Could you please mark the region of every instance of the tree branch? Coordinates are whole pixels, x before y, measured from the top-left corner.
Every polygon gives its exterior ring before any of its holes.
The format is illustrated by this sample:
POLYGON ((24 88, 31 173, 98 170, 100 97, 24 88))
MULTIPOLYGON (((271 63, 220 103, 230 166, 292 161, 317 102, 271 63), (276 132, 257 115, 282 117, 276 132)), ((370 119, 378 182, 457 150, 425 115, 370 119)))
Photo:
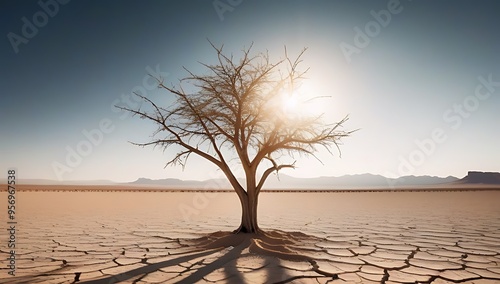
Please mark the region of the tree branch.
POLYGON ((195 154, 209 161, 222 170, 240 197, 247 194, 227 162, 237 158, 245 172, 248 186, 256 187, 250 190, 258 193, 271 173, 286 168, 294 168, 295 164, 280 163, 279 159, 270 157, 273 153, 286 154, 292 157, 295 153, 312 156, 319 160, 315 155, 318 147, 324 147, 331 153, 331 147, 336 146, 340 154, 339 142, 343 138, 349 136, 352 132, 340 130, 349 117, 331 125, 324 124, 321 116, 290 120, 280 115, 281 109, 277 106, 272 107, 269 102, 281 98, 282 93, 293 91, 304 77, 308 69, 304 71, 298 70, 307 49, 303 49, 296 58, 292 59, 285 46, 283 59, 272 62, 267 52, 251 55, 251 46, 243 50, 241 58, 237 61, 232 54, 223 53, 223 46, 218 47, 209 41, 217 56, 215 64, 199 63, 207 69, 208 74, 198 75, 184 68, 188 75, 179 81, 179 86, 167 86, 164 82, 164 78, 155 78, 159 87, 175 97, 174 103, 168 107, 160 107, 148 97, 135 93, 145 104, 148 111, 144 110, 142 105, 137 109, 120 106, 116 107, 153 122, 158 126, 152 137, 152 141, 145 143, 133 143, 140 146, 160 146, 164 150, 176 144, 182 148, 165 165, 180 165, 184 168, 191 154, 195 154), (272 166, 266 169, 255 186, 255 177, 257 170, 263 159, 269 160, 272 166), (192 86, 187 93, 182 86, 187 82, 192 86))
POLYGON ((271 159, 273 166, 267 169, 266 170, 263 174, 256 188, 257 194, 259 193, 268 177, 272 172, 276 171, 277 174, 281 169, 288 168, 295 168, 295 162, 292 164, 285 164, 277 165, 277 163, 273 160, 271 159))

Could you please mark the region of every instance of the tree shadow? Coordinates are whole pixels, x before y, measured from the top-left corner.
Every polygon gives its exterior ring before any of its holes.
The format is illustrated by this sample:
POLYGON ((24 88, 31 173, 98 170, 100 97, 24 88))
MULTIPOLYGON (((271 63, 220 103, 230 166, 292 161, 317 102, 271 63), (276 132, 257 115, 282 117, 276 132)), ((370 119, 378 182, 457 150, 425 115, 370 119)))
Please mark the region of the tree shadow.
POLYGON ((98 279, 85 281, 77 281, 73 283, 96 284, 108 284, 131 280, 137 281, 163 268, 174 267, 191 261, 192 266, 187 268, 176 276, 170 277, 167 281, 184 284, 189 284, 204 280, 209 274, 212 282, 229 281, 233 283, 244 283, 250 278, 267 283, 287 283, 293 280, 302 278, 329 277, 333 279, 337 276, 320 271, 312 258, 301 254, 299 248, 302 241, 317 242, 321 239, 297 232, 291 233, 280 231, 271 231, 258 234, 235 234, 231 232, 216 232, 200 238, 183 240, 186 245, 193 249, 175 258, 157 263, 150 263, 145 266, 137 268, 121 273, 98 279), (311 272, 316 272, 317 276, 305 275, 300 275, 300 273, 290 274, 290 270, 281 264, 281 259, 286 260, 307 262, 311 264, 311 272), (247 267, 239 262, 243 258, 255 261, 247 267), (202 257, 201 261, 192 262, 202 257))
POLYGON ((143 277, 162 268, 170 267, 178 265, 200 257, 207 256, 221 250, 222 249, 213 249, 215 250, 202 251, 197 253, 193 253, 188 255, 184 255, 177 258, 157 263, 149 264, 146 266, 130 270, 126 272, 121 273, 107 277, 95 280, 84 281, 77 283, 94 284, 106 284, 117 283, 131 279, 138 276, 142 276, 143 277))

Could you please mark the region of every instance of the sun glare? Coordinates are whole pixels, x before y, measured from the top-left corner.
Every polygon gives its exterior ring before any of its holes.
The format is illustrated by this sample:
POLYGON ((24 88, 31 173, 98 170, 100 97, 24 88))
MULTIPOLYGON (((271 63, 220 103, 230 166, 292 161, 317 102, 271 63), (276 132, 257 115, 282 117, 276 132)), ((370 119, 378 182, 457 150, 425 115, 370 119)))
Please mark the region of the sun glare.
POLYGON ((285 113, 297 113, 298 111, 299 101, 295 93, 290 95, 284 95, 282 99, 283 111, 284 109, 285 113))
POLYGON ((280 98, 277 102, 280 113, 284 114, 288 119, 301 119, 301 118, 317 116, 321 115, 323 111, 322 102, 316 97, 315 99, 315 93, 311 87, 302 84, 299 88, 292 92, 285 92, 281 94, 280 98))

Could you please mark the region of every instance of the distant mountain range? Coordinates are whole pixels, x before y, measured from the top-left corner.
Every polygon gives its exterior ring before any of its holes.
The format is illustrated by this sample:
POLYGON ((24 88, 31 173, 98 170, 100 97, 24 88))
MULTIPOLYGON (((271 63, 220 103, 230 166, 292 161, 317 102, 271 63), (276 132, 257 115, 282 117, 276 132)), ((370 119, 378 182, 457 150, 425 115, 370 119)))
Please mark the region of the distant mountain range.
MULTIPOLYGON (((451 176, 446 177, 426 176, 406 176, 398 178, 387 178, 381 175, 365 174, 347 175, 335 177, 299 178, 281 174, 279 176, 273 175, 269 177, 264 186, 265 189, 356 189, 377 188, 400 187, 425 187, 446 186, 483 185, 500 185, 500 173, 496 172, 487 172, 469 171, 467 176, 461 179, 451 176)), ((228 181, 224 178, 201 181, 193 180, 183 180, 172 178, 154 180, 146 178, 140 178, 134 182, 124 183, 117 183, 105 180, 60 182, 51 180, 35 179, 20 180, 17 182, 27 184, 52 185, 64 184, 69 185, 116 185, 139 186, 185 189, 230 189, 231 187, 228 181)), ((0 183, 6 183, 6 179, 2 178, 0 183)), ((240 181, 245 182, 242 178, 240 181)))
MULTIPOLYGON (((274 175, 269 177, 264 186, 265 189, 321 189, 344 188, 360 188, 383 187, 393 186, 397 187, 406 186, 424 186, 446 184, 459 181, 458 178, 450 176, 445 178, 430 176, 408 176, 395 179, 387 178, 383 176, 370 174, 346 175, 338 177, 297 178, 282 174, 278 176, 274 175)), ((183 180, 168 178, 170 179, 162 179, 154 180, 141 178, 136 181, 129 183, 135 185, 148 185, 163 186, 171 188, 189 188, 226 189, 231 187, 228 181, 224 179, 212 179, 204 181, 183 180)), ((242 178, 240 181, 245 182, 242 178)))
MULTIPOLYGON (((81 180, 65 181, 61 181, 46 179, 23 179, 18 177, 16 183, 21 184, 44 185, 115 185, 118 183, 108 180, 81 180)), ((6 178, 0 178, 0 184, 5 184, 6 182, 6 178)))
MULTIPOLYGON (((346 175, 338 177, 298 178, 281 174, 279 176, 270 176, 263 187, 269 189, 323 189, 372 188, 403 187, 419 187, 448 186, 472 184, 483 184, 500 185, 500 173, 492 172, 484 172, 470 171, 467 176, 461 179, 451 176, 446 177, 426 176, 406 176, 398 178, 387 178, 383 176, 370 174, 346 175)), ((221 189, 232 188, 226 179, 213 179, 204 181, 182 180, 169 178, 165 179, 153 180, 145 178, 141 178, 136 181, 129 183, 135 185, 145 185, 162 186, 172 188, 190 188, 197 189, 201 188, 214 189, 221 189)))
POLYGON ((457 182, 457 183, 466 184, 493 184, 500 185, 500 173, 496 172, 487 172, 469 171, 467 176, 457 182))

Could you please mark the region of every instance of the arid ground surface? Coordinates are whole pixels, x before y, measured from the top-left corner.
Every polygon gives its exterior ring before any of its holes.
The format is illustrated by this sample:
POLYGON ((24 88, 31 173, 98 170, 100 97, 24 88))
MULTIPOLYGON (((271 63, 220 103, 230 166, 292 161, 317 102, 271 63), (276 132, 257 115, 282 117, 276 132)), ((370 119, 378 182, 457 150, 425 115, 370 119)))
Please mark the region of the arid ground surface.
MULTIPOLYGON (((8 276, 7 219, 2 211, 0 222, 0 283, 232 283, 500 283, 500 191, 472 191, 468 192, 428 192, 330 193, 261 193, 259 216, 261 227, 275 237, 261 242, 243 238, 239 242, 218 247, 214 245, 226 235, 216 231, 230 231, 238 227, 240 215, 239 204, 235 193, 109 192, 17 192, 16 258, 16 277, 8 276), (306 261, 294 256, 300 256, 315 261, 306 261), (259 248, 265 248, 266 253, 260 253, 259 248)), ((6 202, 8 193, 0 192, 0 199, 6 202)))

